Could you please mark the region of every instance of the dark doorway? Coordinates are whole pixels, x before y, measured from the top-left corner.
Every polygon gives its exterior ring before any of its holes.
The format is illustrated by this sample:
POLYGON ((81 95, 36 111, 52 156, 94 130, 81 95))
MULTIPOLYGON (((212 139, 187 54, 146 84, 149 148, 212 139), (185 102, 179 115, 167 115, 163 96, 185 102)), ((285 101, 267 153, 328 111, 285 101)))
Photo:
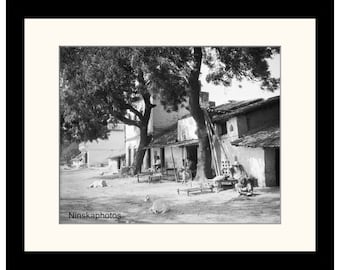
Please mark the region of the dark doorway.
POLYGON ((131 164, 131 148, 128 148, 128 165, 130 168, 131 164))
POLYGON ((197 176, 196 175, 197 163, 197 152, 198 146, 196 145, 192 145, 190 146, 186 146, 187 158, 188 160, 192 161, 193 165, 193 168, 191 168, 193 172, 193 177, 197 176))
POLYGON ((136 160, 136 157, 137 149, 138 148, 134 147, 133 152, 133 160, 136 160))
POLYGON ((161 167, 164 168, 165 166, 165 152, 164 148, 161 148, 160 151, 161 167))
POLYGON ((149 149, 151 148, 147 149, 147 168, 151 168, 151 149, 149 149))
POLYGON ((275 165, 276 181, 276 186, 280 186, 280 148, 276 148, 275 151, 275 165))
POLYGON ((117 160, 117 168, 118 170, 121 169, 121 160, 120 156, 117 160))
POLYGON ((191 160, 195 164, 197 164, 197 150, 198 146, 194 145, 190 146, 188 146, 186 147, 187 155, 187 159, 191 160))

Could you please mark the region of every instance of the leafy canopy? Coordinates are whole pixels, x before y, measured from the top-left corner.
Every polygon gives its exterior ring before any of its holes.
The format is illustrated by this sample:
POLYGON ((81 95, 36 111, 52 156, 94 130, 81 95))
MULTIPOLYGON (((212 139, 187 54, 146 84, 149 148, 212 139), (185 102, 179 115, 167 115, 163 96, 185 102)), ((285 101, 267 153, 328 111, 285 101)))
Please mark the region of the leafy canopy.
MULTIPOLYGON (((189 80, 195 61, 193 47, 61 47, 60 52, 60 104, 61 136, 72 141, 83 141, 107 138, 108 131, 107 124, 108 119, 114 123, 121 122, 139 127, 146 126, 150 116, 150 110, 146 113, 145 107, 151 108, 150 95, 157 95, 163 105, 168 111, 177 109, 187 101, 191 87, 189 80), (136 101, 143 99, 145 105, 143 110, 139 111, 136 106, 136 101), (128 111, 136 116, 131 120, 127 116, 128 111)), ((267 60, 280 51, 278 47, 201 47, 202 53, 201 61, 209 67, 210 72, 205 78, 208 82, 230 86, 233 79, 259 81, 263 90, 273 91, 279 87, 280 79, 271 77, 267 60)))
POLYGON ((107 138, 109 131, 107 127, 107 120, 116 123, 120 121, 129 125, 141 126, 145 121, 143 112, 137 110, 135 102, 144 97, 147 98, 148 91, 145 83, 144 72, 140 54, 137 49, 131 48, 103 47, 64 47, 60 49, 60 79, 61 131, 63 136, 73 141, 91 141, 100 138, 102 139, 107 138), (127 118, 127 111, 137 116, 136 120, 127 118))

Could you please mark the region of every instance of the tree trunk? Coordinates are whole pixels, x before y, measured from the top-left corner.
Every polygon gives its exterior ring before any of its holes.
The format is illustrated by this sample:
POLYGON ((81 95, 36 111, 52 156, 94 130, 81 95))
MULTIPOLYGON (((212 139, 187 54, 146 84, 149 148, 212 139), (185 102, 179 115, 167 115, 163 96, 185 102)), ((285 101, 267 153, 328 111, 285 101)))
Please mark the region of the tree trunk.
POLYGON ((194 66, 189 78, 189 83, 190 87, 189 92, 189 99, 190 111, 193 117, 197 124, 197 133, 199 142, 198 155, 197 171, 195 179, 201 181, 207 179, 212 178, 211 157, 211 153, 207 131, 205 122, 204 113, 200 105, 200 100, 201 84, 199 78, 201 66, 202 56, 202 47, 194 47, 194 66))
POLYGON ((140 130, 140 141, 132 167, 133 167, 133 174, 135 175, 141 172, 141 168, 143 163, 144 156, 146 151, 145 147, 150 143, 152 137, 148 135, 148 125, 151 113, 152 108, 156 106, 150 103, 150 94, 147 92, 142 95, 145 103, 145 110, 144 114, 141 118, 141 125, 139 126, 140 130))
POLYGON ((138 148, 136 153, 136 157, 134 159, 133 166, 132 164, 133 170, 133 174, 135 175, 141 172, 141 168, 143 163, 144 156, 146 151, 145 147, 149 144, 151 140, 151 135, 150 137, 147 133, 147 128, 144 127, 140 129, 140 140, 138 148))
POLYGON ((195 179, 199 181, 212 178, 213 174, 211 166, 211 153, 208 135, 206 130, 205 123, 203 126, 197 123, 198 135, 199 142, 198 153, 197 173, 195 179))

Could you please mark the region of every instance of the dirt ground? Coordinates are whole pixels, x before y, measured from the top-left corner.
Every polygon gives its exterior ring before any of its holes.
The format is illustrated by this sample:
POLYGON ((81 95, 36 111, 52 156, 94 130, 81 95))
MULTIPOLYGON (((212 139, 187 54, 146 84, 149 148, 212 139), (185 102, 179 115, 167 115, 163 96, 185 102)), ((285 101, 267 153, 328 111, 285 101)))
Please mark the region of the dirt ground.
POLYGON ((95 223, 99 224, 112 223, 235 223, 251 223, 255 224, 274 223, 280 223, 280 188, 255 188, 253 197, 239 196, 234 189, 224 190, 214 194, 210 192, 186 195, 186 193, 177 193, 177 188, 185 188, 191 186, 171 181, 164 181, 152 183, 143 182, 138 184, 136 177, 120 178, 113 179, 110 175, 99 175, 106 169, 90 169, 86 168, 74 170, 60 170, 60 223, 95 223), (152 205, 152 200, 161 199, 169 203, 170 209, 167 213, 155 215, 149 209, 152 205), (87 188, 94 180, 105 179, 109 187, 87 188), (150 195, 151 201, 145 203, 144 199, 146 195, 150 195), (119 214, 121 218, 117 218, 119 214))

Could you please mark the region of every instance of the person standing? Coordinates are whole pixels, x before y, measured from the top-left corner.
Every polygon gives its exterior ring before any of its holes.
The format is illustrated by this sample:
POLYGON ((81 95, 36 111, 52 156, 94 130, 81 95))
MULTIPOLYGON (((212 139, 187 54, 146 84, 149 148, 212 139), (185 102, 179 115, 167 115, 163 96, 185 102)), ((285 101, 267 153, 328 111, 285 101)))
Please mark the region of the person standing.
POLYGON ((155 165, 155 171, 158 172, 161 168, 161 160, 159 156, 156 156, 155 165))

